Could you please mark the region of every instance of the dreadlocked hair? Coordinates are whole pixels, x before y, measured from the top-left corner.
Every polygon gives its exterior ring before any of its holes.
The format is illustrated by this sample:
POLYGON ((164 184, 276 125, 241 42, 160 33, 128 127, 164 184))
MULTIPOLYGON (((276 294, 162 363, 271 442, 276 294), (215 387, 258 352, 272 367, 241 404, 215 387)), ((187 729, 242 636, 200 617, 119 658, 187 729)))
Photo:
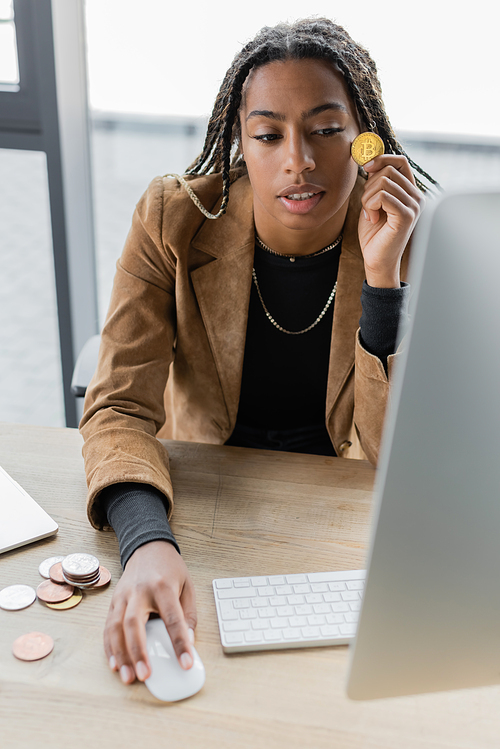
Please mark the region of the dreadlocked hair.
MULTIPOLYGON (((366 49, 354 42, 344 28, 325 18, 311 18, 298 21, 292 24, 281 23, 274 27, 264 27, 235 57, 220 87, 208 125, 203 151, 188 168, 187 174, 204 175, 216 172, 221 173, 223 187, 221 204, 218 213, 213 215, 202 209, 209 218, 217 218, 226 212, 231 181, 230 169, 237 169, 236 175, 241 174, 241 169, 246 169, 241 150, 241 137, 239 111, 242 100, 244 83, 252 70, 272 62, 305 59, 327 60, 337 67, 343 75, 350 94, 365 127, 376 132, 383 140, 386 153, 404 155, 413 169, 417 185, 424 193, 430 190, 419 177, 440 188, 438 183, 408 156, 398 141, 385 110, 376 66, 366 49)), ((196 197, 184 178, 180 179, 193 199, 196 197)), ((202 208, 197 198, 195 203, 202 208)))

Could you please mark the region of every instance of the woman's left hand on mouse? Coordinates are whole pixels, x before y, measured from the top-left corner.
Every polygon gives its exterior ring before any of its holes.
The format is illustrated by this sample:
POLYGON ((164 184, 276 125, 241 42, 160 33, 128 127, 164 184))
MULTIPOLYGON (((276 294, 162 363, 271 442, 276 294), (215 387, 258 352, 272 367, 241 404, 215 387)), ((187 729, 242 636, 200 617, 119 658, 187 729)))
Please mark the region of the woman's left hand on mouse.
POLYGON ((119 672, 123 682, 128 685, 137 679, 144 682, 152 673, 147 651, 145 625, 151 613, 158 613, 164 621, 180 664, 185 670, 193 665, 193 654, 191 646, 197 621, 194 587, 184 561, 173 545, 166 541, 152 541, 138 548, 129 558, 122 576, 114 592, 104 631, 104 646, 110 667, 119 672))
POLYGON ((378 156, 363 167, 369 175, 362 198, 362 210, 359 221, 359 237, 364 259, 367 284, 371 286, 400 288, 399 272, 402 255, 425 202, 423 195, 417 186, 408 161, 404 156, 388 154, 378 156))

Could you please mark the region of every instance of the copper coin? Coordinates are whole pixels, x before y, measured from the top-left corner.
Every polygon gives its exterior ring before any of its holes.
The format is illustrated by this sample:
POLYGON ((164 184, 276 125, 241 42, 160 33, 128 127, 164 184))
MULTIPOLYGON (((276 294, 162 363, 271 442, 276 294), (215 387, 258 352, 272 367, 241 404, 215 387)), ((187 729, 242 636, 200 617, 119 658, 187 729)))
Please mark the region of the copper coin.
POLYGON ((54 583, 50 580, 46 580, 39 585, 37 589, 37 595, 39 599, 47 603, 58 603, 66 600, 72 596, 74 592, 74 587, 69 585, 63 585, 54 583))
POLYGON ((363 132, 355 138, 351 146, 351 153, 354 160, 358 165, 362 166, 385 152, 385 148, 383 140, 374 132, 363 132))
POLYGON ((65 582, 62 571, 62 566, 60 561, 49 568, 49 576, 51 581, 55 583, 64 584, 65 582))
POLYGON ((99 588, 103 587, 108 585, 111 579, 111 574, 107 568, 100 566, 100 579, 93 585, 88 587, 90 588, 88 589, 99 588))
POLYGON ((83 595, 81 591, 77 590, 70 598, 65 601, 58 603, 46 603, 45 605, 51 609, 60 610, 64 610, 72 608, 76 606, 81 602, 83 595))
POLYGON ((15 657, 24 661, 32 661, 42 659, 52 652, 54 645, 53 639, 48 635, 38 632, 32 632, 21 636, 15 640, 12 646, 12 651, 15 657))
POLYGON ((54 556, 47 559, 40 563, 39 568, 39 572, 41 576, 47 579, 50 577, 49 572, 50 568, 58 562, 61 562, 64 558, 64 556, 54 556))

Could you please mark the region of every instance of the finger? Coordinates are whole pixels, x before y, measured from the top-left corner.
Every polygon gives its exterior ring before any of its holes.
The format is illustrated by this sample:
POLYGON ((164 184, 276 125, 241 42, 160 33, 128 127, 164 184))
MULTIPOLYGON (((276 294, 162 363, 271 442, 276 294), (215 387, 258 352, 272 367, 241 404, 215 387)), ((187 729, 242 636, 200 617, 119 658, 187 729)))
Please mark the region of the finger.
POLYGON ((145 681, 151 674, 151 667, 147 651, 146 625, 151 609, 148 600, 143 596, 137 595, 130 599, 123 621, 123 627, 124 637, 130 663, 131 663, 134 670, 134 675, 141 681, 145 681))
POLYGON ((135 679, 135 672, 129 656, 123 629, 123 619, 125 615, 126 606, 125 602, 115 607, 110 613, 106 622, 104 636, 105 650, 108 657, 108 661, 112 670, 118 670, 123 683, 128 684, 132 683, 135 679))
POLYGON ((381 191, 371 198, 370 204, 366 206, 366 210, 369 215, 376 213, 382 210, 386 213, 388 222, 393 223, 390 219, 399 218, 409 229, 415 221, 418 215, 418 206, 411 207, 401 202, 397 197, 390 193, 381 191))
POLYGON ((184 618, 188 628, 193 630, 193 634, 197 624, 196 596, 194 586, 189 578, 185 583, 180 598, 180 603, 183 610, 184 618))
POLYGON ((423 199, 423 195, 420 190, 401 173, 392 166, 390 166, 375 174, 371 175, 365 187, 363 194, 363 198, 370 198, 376 192, 381 189, 391 191, 393 184, 398 186, 415 201, 419 202, 423 199))
POLYGON ((415 215, 419 215, 420 205, 419 201, 396 183, 389 180, 381 180, 379 189, 372 193, 362 195, 362 202, 363 208, 370 210, 371 209, 375 210, 381 207, 385 196, 390 195, 394 197, 404 206, 411 209, 415 215))
POLYGON ((392 166, 415 185, 416 181, 408 161, 405 156, 392 154, 382 154, 363 166, 363 169, 369 174, 374 174, 387 166, 392 166))
POLYGON ((159 612, 164 622, 170 637, 172 645, 181 666, 183 668, 187 670, 193 665, 193 656, 188 629, 188 625, 184 617, 184 613, 178 595, 175 595, 174 591, 171 590, 158 597, 159 607, 159 612))

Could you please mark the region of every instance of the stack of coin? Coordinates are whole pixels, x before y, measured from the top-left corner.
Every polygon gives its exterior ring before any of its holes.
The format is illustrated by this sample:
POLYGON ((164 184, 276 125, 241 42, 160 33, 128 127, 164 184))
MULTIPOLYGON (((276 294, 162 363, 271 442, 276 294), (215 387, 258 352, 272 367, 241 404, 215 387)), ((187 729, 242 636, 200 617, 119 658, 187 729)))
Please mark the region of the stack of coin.
POLYGON ((62 575, 66 583, 82 588, 88 588, 97 584, 100 579, 100 566, 99 561, 94 555, 82 553, 74 553, 65 557, 61 563, 62 571, 62 575))

